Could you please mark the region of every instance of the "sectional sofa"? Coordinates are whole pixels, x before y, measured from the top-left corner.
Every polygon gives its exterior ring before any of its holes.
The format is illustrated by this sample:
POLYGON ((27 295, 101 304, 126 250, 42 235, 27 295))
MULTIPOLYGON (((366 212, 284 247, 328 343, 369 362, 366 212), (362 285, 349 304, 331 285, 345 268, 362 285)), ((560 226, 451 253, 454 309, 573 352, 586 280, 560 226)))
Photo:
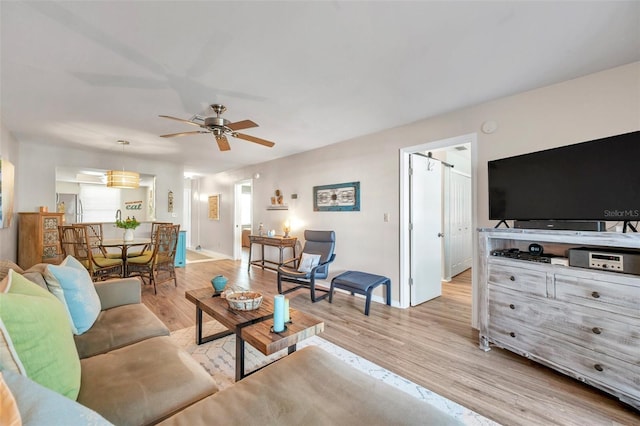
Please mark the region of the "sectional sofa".
POLYGON ((0 423, 11 421, 1 416, 20 416, 24 425, 60 424, 71 425, 143 425, 160 423, 164 425, 237 424, 247 425, 340 424, 459 424, 454 418, 422 402, 351 367, 317 347, 308 347, 282 359, 218 393, 210 375, 188 354, 171 340, 169 330, 141 301, 140 282, 134 278, 105 281, 92 285, 99 300, 99 311, 91 324, 79 320, 70 299, 87 300, 63 282, 66 278, 62 272, 78 277, 82 272, 73 270, 73 260, 60 265, 37 265, 24 272, 6 260, 0 264, 0 423))

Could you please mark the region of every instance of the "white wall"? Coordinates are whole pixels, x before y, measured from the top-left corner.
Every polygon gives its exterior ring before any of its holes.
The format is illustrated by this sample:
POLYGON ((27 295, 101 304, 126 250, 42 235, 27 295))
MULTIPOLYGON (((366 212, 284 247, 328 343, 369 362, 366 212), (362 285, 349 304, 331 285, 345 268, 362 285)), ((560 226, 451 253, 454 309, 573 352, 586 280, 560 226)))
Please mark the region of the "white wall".
POLYGON ((254 182, 254 231, 259 222, 280 232, 282 222, 288 217, 297 219, 299 225, 291 233, 301 238, 303 229, 334 229, 337 235, 336 260, 331 269, 332 275, 344 270, 361 270, 390 277, 393 285, 392 299, 399 300, 399 152, 401 148, 473 133, 478 135, 477 162, 471 166, 476 177, 477 204, 474 214, 479 227, 496 225, 488 219, 487 171, 485 166, 489 160, 590 140, 640 129, 640 62, 624 66, 536 90, 523 93, 336 144, 316 150, 202 179, 200 185, 202 194, 221 193, 221 221, 206 220, 206 199, 195 206, 205 210, 200 222, 202 247, 232 256, 233 250, 233 184, 259 172, 261 177, 254 182), (312 186, 359 180, 361 184, 361 212, 312 212, 312 186), (269 211, 265 209, 275 189, 283 191, 290 211, 269 211), (488 120, 496 121, 499 129, 491 134, 481 133, 481 124, 488 120), (390 222, 383 222, 383 213, 390 213, 390 222), (298 200, 290 200, 291 193, 298 193, 298 200))

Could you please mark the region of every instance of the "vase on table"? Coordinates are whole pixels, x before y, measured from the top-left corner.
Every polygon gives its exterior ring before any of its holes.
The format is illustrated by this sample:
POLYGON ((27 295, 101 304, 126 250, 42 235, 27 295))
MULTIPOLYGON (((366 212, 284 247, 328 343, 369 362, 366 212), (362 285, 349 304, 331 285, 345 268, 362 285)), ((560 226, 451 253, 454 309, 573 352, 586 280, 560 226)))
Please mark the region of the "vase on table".
POLYGON ((134 230, 132 229, 125 229, 123 240, 126 241, 132 241, 134 238, 134 230))

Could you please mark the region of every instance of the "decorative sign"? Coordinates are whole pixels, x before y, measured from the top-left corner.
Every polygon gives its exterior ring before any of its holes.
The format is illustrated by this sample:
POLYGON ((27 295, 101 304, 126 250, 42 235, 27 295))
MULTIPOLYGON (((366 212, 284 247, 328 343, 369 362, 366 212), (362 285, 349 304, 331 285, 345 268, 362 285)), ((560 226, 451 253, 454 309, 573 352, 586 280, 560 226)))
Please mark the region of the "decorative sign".
POLYGON ((313 187, 314 211, 360 211, 360 182, 341 183, 340 184, 317 186, 313 187))
POLYGON ((209 196, 208 200, 209 206, 209 211, 208 215, 209 219, 214 220, 219 220, 219 195, 220 194, 216 195, 209 196))
POLYGON ((171 213, 174 211, 174 200, 173 193, 174 192, 170 191, 168 193, 168 212, 171 213))
POLYGON ((129 201, 124 203, 125 209, 126 211, 130 211, 135 212, 144 210, 143 209, 143 202, 144 201, 141 200, 137 201, 129 201))

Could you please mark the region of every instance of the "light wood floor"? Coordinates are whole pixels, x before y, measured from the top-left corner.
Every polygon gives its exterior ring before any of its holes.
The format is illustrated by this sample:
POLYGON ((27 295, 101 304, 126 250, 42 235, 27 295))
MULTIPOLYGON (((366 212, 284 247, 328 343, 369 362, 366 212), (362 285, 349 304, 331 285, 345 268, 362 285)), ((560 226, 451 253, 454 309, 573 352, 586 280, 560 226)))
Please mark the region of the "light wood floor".
MULTIPOLYGON (((478 333, 470 327, 471 305, 471 276, 469 270, 448 283, 444 283, 442 296, 417 307, 406 309, 393 308, 373 302, 369 318, 363 315, 364 299, 340 293, 335 294, 333 305, 324 300, 312 305, 307 289, 288 294, 292 307, 320 317, 325 321, 325 332, 320 336, 418 384, 504 425, 585 425, 640 424, 640 413, 602 392, 507 351, 496 348, 486 353, 478 348, 478 333)), ((268 295, 276 294, 276 274, 254 267, 247 273, 246 259, 242 261, 225 260, 190 264, 177 270, 178 289, 170 282, 159 284, 157 296, 149 286, 143 287, 143 302, 161 318, 172 331, 195 324, 195 307, 183 297, 186 290, 210 286, 210 279, 220 273, 229 278, 229 282, 251 287, 268 295)))

